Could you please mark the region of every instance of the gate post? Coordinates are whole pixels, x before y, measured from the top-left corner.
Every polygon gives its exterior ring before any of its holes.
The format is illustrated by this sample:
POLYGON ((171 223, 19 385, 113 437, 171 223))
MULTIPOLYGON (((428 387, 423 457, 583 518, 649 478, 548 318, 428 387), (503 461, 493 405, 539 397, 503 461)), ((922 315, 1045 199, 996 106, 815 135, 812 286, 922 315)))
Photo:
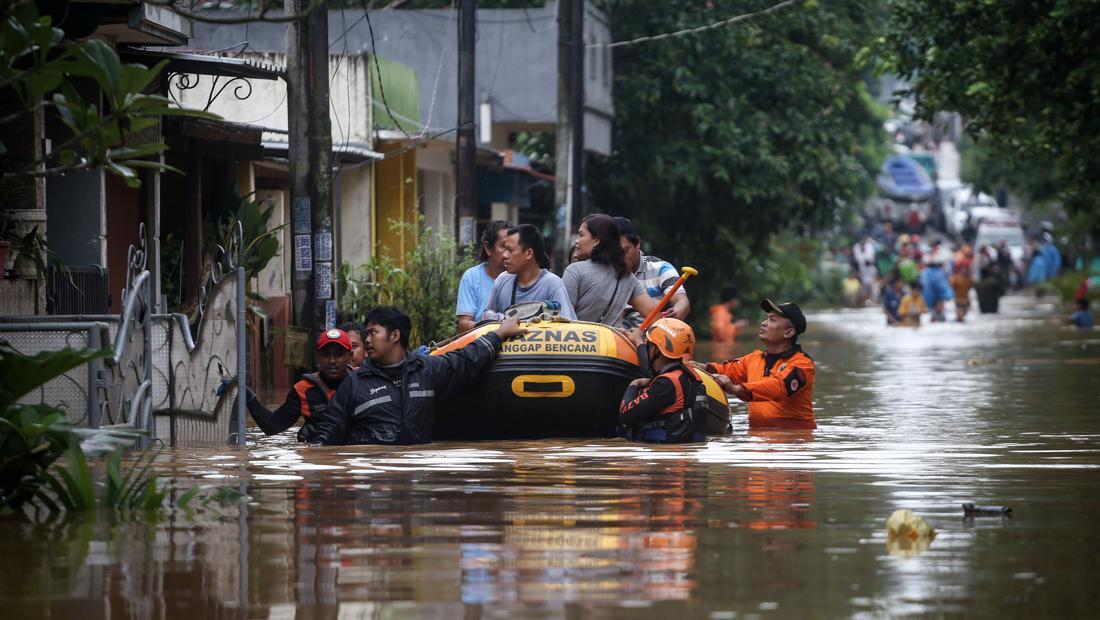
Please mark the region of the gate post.
POLYGON ((237 295, 236 322, 237 331, 236 335, 237 353, 237 397, 236 401, 237 409, 237 444, 243 448, 246 444, 245 432, 246 428, 247 372, 247 351, 246 298, 245 292, 246 278, 245 267, 238 265, 236 272, 236 291, 237 295))

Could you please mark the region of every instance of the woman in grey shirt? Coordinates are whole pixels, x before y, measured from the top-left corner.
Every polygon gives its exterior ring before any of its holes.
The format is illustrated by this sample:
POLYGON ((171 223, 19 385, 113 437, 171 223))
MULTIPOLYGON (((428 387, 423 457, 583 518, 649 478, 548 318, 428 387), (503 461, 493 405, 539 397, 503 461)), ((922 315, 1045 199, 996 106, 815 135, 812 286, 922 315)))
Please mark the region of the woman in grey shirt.
POLYGON ((610 216, 600 214, 587 217, 580 225, 574 251, 578 260, 567 267, 562 277, 567 293, 579 320, 602 323, 614 327, 622 327, 623 309, 629 305, 645 317, 657 304, 646 292, 635 276, 628 270, 620 241, 618 228, 610 216))

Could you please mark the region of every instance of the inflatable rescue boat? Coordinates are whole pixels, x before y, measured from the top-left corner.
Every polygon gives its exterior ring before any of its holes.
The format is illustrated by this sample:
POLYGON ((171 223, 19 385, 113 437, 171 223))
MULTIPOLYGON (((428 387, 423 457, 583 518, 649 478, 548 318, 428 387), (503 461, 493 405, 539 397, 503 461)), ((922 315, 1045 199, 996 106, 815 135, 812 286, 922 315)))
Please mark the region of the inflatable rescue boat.
MULTIPOLYGON (((602 324, 572 321, 544 314, 539 318, 520 322, 529 331, 505 342, 500 353, 483 377, 460 393, 437 403, 433 434, 434 439, 490 439, 556 437, 612 437, 617 435, 617 419, 621 398, 629 382, 648 374, 632 342, 621 332, 602 324)), ((706 434, 711 435, 728 434, 730 411, 725 394, 715 380, 705 373, 695 372, 706 388, 706 397, 700 396, 699 409, 706 409, 706 434)), ((498 322, 487 322, 436 347, 431 354, 440 355, 463 347, 483 334, 496 329, 498 322)))

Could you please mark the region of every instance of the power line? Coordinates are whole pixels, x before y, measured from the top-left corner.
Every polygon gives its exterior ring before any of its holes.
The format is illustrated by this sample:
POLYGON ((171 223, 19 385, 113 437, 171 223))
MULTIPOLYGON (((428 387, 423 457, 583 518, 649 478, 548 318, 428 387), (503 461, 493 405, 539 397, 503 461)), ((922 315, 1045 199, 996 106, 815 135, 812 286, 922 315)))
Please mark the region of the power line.
POLYGON ((367 22, 370 40, 372 57, 378 81, 379 89, 383 104, 391 120, 396 126, 407 138, 412 138, 401 124, 395 118, 386 98, 378 57, 376 50, 375 41, 372 24, 367 6, 365 1, 363 3, 365 17, 367 22))
POLYGON ((270 112, 263 116, 259 118, 254 120, 246 121, 245 124, 255 124, 261 121, 265 120, 275 114, 282 106, 286 99, 287 95, 287 90, 284 86, 284 91, 282 97, 277 105, 270 112))
MULTIPOLYGON (((439 130, 444 128, 435 127, 431 127, 425 123, 423 123, 418 120, 404 115, 396 111, 391 111, 391 113, 407 124, 413 125, 421 128, 421 131, 419 132, 417 137, 421 136, 429 130, 439 130)), ((372 98, 371 102, 372 106, 382 108, 382 102, 372 98)))
POLYGON ((522 9, 524 14, 526 23, 532 33, 536 33, 546 32, 555 28, 556 26, 556 16, 551 15, 547 17, 555 17, 555 22, 550 24, 551 25, 541 29, 536 29, 533 24, 527 7, 525 5, 522 9))
POLYGON ((452 128, 444 129, 437 132, 414 139, 402 148, 384 154, 384 156, 373 161, 381 161, 401 155, 416 148, 421 145, 444 135, 458 131, 462 126, 452 128))
MULTIPOLYGON (((335 107, 335 103, 334 99, 330 97, 330 107, 333 113, 332 115, 336 122, 339 130, 344 139, 344 149, 346 151, 350 142, 352 126, 352 114, 350 86, 350 79, 345 75, 345 82, 347 113, 347 128, 346 132, 343 125, 340 121, 339 114, 335 107)), ((338 73, 341 66, 345 61, 348 55, 347 34, 349 30, 346 20, 345 10, 342 6, 340 9, 340 16, 344 34, 340 37, 343 41, 343 52, 338 58, 335 68, 329 81, 330 88, 338 73)), ((338 168, 334 177, 334 181, 339 178, 342 168, 338 168)))
POLYGON ((655 41, 662 40, 704 32, 775 12, 792 5, 803 2, 803 0, 784 0, 784 1, 763 10, 730 17, 707 25, 672 32, 649 36, 645 36, 629 40, 610 43, 594 43, 586 45, 587 48, 598 48, 605 47, 610 48, 625 47, 655 41))
MULTIPOLYGON (((508 18, 500 19, 489 19, 479 16, 478 21, 482 23, 491 24, 500 24, 530 22, 534 20, 556 20, 556 15, 552 14, 531 16, 527 13, 525 8, 525 18, 518 18, 512 19, 508 18)), ((421 10, 415 11, 417 17, 428 17, 438 19, 447 19, 442 10, 435 9, 431 10, 421 10)), ((479 9, 479 13, 493 11, 510 11, 514 9, 479 9)))
POLYGON ((432 120, 436 103, 437 93, 444 61, 447 49, 450 39, 450 27, 453 22, 453 18, 456 13, 455 0, 451 0, 450 17, 446 25, 443 40, 441 47, 440 57, 435 76, 430 100, 428 113, 419 136, 423 137, 430 125, 432 120))

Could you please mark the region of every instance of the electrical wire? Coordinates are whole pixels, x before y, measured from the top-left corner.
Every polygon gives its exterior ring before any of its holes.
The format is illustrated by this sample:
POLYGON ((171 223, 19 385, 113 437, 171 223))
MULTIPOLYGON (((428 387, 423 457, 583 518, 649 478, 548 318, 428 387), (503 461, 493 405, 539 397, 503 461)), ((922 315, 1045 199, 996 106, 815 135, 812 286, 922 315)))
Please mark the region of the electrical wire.
POLYGON ((286 99, 287 94, 287 90, 284 84, 284 91, 282 97, 277 105, 267 114, 257 119, 243 122, 246 124, 254 124, 259 122, 265 120, 273 115, 280 109, 281 109, 286 99))
POLYGON ((785 0, 766 9, 731 17, 703 26, 650 36, 644 36, 629 40, 610 43, 594 43, 586 45, 587 48, 613 48, 624 47, 699 33, 715 29, 778 11, 789 6, 803 2, 805 0, 785 0))
MULTIPOLYGON (((372 161, 383 161, 403 154, 416 148, 421 145, 444 135, 458 131, 463 127, 461 125, 453 128, 443 129, 434 133, 412 141, 401 148, 384 154, 382 157, 372 161)), ((473 122, 466 125, 473 125, 473 122)))
MULTIPOLYGON (((333 98, 329 98, 330 107, 332 111, 332 116, 335 120, 344 144, 343 148, 345 151, 350 143, 351 123, 351 109, 350 80, 345 76, 347 111, 348 116, 347 121, 348 126, 346 132, 343 125, 340 121, 340 116, 335 106, 333 98)), ((341 6, 340 13, 344 32, 343 41, 343 53, 339 56, 329 81, 330 89, 341 67, 348 55, 347 36, 348 28, 346 20, 345 10, 341 6)), ((335 179, 339 177, 339 170, 338 168, 335 179)))
POLYGON ((432 121, 443 64, 450 39, 451 26, 454 17, 456 13, 455 0, 451 1, 450 17, 445 28, 444 37, 441 46, 440 58, 437 67, 433 84, 428 113, 419 136, 422 137, 428 129, 432 121))
POLYGON ((491 100, 493 93, 496 79, 502 62, 501 53, 503 48, 504 28, 498 28, 498 42, 495 57, 495 63, 493 73, 489 84, 487 97, 491 100))
MULTIPOLYGON (((531 32, 536 34, 553 30, 557 25, 556 21, 552 22, 551 25, 541 29, 536 29, 533 24, 527 7, 525 6, 521 8, 524 14, 526 23, 531 32)), ((486 22, 490 24, 494 22, 486 22)), ((552 15, 547 17, 553 17, 552 15)))
MULTIPOLYGON (((412 118, 395 111, 391 111, 395 116, 406 123, 423 129, 416 138, 431 130, 441 130, 445 128, 431 127, 424 123, 422 123, 417 119, 412 118)), ((382 106, 381 101, 373 100, 372 105, 381 108, 382 106)))
POLYGON ((379 92, 381 96, 382 102, 390 118, 401 132, 408 138, 412 137, 396 119, 386 97, 376 49, 375 40, 372 23, 369 15, 369 11, 364 0, 363 4, 364 8, 364 15, 366 19, 370 38, 372 59, 375 67, 376 75, 378 80, 379 92))
MULTIPOLYGON (((484 19, 479 17, 478 20, 485 23, 501 24, 512 23, 521 23, 525 21, 529 23, 533 20, 557 20, 556 15, 550 13, 550 15, 530 17, 511 19, 484 19)), ((422 10, 416 12, 420 16, 429 17, 437 19, 446 19, 441 10, 422 10)), ((479 13, 483 10, 494 10, 492 9, 479 9, 479 13)), ((495 9, 498 10, 513 10, 511 9, 495 9)))

